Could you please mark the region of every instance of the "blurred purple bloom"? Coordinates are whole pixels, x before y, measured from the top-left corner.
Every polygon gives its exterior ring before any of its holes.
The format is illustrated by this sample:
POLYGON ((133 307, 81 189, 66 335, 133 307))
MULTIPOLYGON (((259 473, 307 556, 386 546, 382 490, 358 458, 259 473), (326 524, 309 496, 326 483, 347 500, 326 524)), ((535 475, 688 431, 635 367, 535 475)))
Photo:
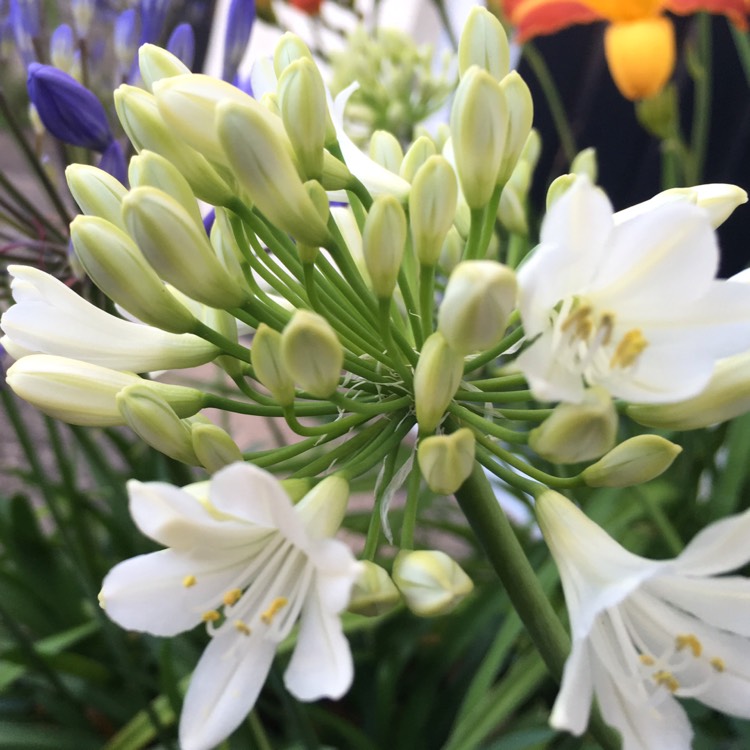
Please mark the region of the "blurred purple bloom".
POLYGON ((192 69, 194 59, 195 47, 195 38, 192 26, 187 23, 181 23, 172 32, 167 43, 167 50, 180 59, 188 68, 192 69))
POLYGON ((27 87, 30 99, 36 108, 40 118, 46 129, 53 135, 64 142, 102 152, 108 147, 112 140, 112 136, 103 105, 94 94, 66 73, 52 66, 33 63, 28 67, 27 87))
POLYGON ((55 29, 50 38, 50 59, 55 67, 65 70, 70 70, 75 57, 76 45, 72 28, 67 24, 62 24, 55 29))
POLYGON ((140 44, 149 43, 157 43, 161 38, 169 7, 169 0, 140 0, 141 35, 140 40, 140 44))
POLYGON ((125 78, 134 61, 138 47, 139 35, 136 10, 131 8, 119 14, 115 20, 113 34, 115 56, 119 65, 120 76, 125 78))
POLYGON ((211 208, 209 212, 203 217, 203 223, 206 233, 206 234, 210 236, 211 230, 215 221, 215 209, 211 208))
POLYGON ((99 168, 110 174, 125 186, 128 186, 128 167, 123 150, 118 141, 113 139, 109 145, 104 151, 99 163, 99 168))
POLYGON ((255 18, 255 0, 232 0, 227 17, 227 28, 225 40, 223 74, 223 78, 228 81, 233 81, 237 73, 238 68, 246 49, 255 18))
POLYGON ((17 29, 17 35, 20 30, 30 37, 34 38, 39 36, 41 27, 40 18, 40 0, 11 0, 11 14, 13 22, 17 29))

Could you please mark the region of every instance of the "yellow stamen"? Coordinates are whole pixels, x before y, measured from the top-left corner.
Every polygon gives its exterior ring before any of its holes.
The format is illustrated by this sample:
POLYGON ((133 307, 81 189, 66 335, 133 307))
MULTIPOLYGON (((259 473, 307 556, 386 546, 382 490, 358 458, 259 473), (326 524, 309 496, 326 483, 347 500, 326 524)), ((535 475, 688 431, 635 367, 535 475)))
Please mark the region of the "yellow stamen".
POLYGON ((241 620, 234 621, 234 626, 236 630, 245 635, 248 636, 251 634, 251 630, 246 623, 241 620))
POLYGON ((591 319, 592 307, 585 303, 576 309, 566 318, 561 327, 562 332, 566 331, 570 328, 574 327, 574 336, 586 340, 589 338, 593 330, 593 323, 591 319))
POLYGON ((205 612, 201 615, 203 622, 214 622, 220 619, 221 615, 217 610, 209 610, 205 612))
POLYGON ((183 579, 182 584, 185 588, 189 588, 193 586, 198 582, 195 576, 191 574, 192 575, 186 575, 183 579))
POLYGON ((665 670, 661 670, 654 673, 653 676, 654 681, 659 685, 665 686, 670 692, 674 693, 678 690, 680 686, 678 681, 673 674, 665 670))
POLYGON ((604 346, 610 343, 615 319, 613 314, 609 313, 603 313, 600 322, 598 330, 604 332, 600 343, 604 346))
POLYGON ((228 606, 234 605, 240 598, 242 594, 242 589, 236 588, 226 592, 223 597, 223 603, 228 606))
POLYGON ((694 657, 697 658, 701 656, 702 650, 702 645, 696 636, 692 634, 680 635, 675 638, 677 652, 680 651, 687 647, 691 650, 694 657))
POLYGON ((724 660, 718 657, 713 657, 715 658, 710 659, 710 663, 713 668, 718 672, 724 672, 726 667, 724 660))
POLYGON ((655 664, 655 659, 651 656, 647 654, 641 654, 639 657, 640 662, 645 666, 651 666, 655 664))
POLYGON ((620 367, 624 368, 634 364, 640 354, 647 346, 648 342, 639 329, 632 329, 626 333, 618 344, 614 353, 610 361, 610 368, 620 367))
POLYGON ((278 597, 273 600, 267 610, 262 613, 260 617, 265 624, 271 624, 272 621, 275 615, 289 603, 286 597, 278 597))

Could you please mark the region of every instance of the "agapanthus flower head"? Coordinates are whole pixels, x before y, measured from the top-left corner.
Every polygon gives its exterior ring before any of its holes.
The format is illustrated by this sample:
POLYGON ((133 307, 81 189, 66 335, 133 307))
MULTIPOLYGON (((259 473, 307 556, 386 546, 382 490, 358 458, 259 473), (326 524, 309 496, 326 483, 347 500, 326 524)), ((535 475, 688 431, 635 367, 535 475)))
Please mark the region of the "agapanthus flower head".
POLYGON ((32 63, 28 68, 27 86, 30 99, 34 105, 45 127, 50 133, 64 142, 102 152, 110 145, 113 138, 104 108, 99 99, 88 89, 68 74, 50 65, 32 63))
POLYGON ((723 575, 745 565, 750 558, 746 541, 750 528, 750 512, 718 521, 700 532, 675 559, 659 561, 642 558, 625 550, 565 497, 550 490, 537 499, 537 518, 559 569, 571 622, 573 645, 551 718, 552 726, 580 735, 587 725, 591 703, 595 695, 605 721, 620 730, 623 750, 689 750, 693 733, 686 715, 676 698, 693 698, 724 713, 750 719, 750 579, 723 575))
POLYGON ((335 476, 325 479, 294 507, 280 483, 270 474, 252 465, 236 463, 216 473, 198 499, 189 488, 181 489, 162 483, 128 482, 131 515, 142 532, 169 549, 133 558, 116 566, 105 579, 100 599, 108 615, 123 627, 167 637, 204 623, 211 639, 196 668, 186 695, 180 725, 182 750, 211 750, 233 731, 252 708, 262 688, 278 646, 300 621, 296 646, 284 678, 287 688, 301 701, 341 697, 351 684, 353 668, 349 649, 338 614, 345 608, 360 569, 346 545, 331 538, 341 521, 348 496, 348 483, 335 476))
POLYGON ((505 10, 512 22, 518 29, 520 41, 524 41, 538 35, 550 34, 572 25, 602 20, 608 22, 605 34, 605 55, 614 80, 623 95, 632 100, 650 97, 658 93, 670 78, 675 65, 676 53, 674 25, 664 13, 689 14, 705 11, 727 15, 741 30, 746 27, 747 6, 742 0, 505 0, 505 10))

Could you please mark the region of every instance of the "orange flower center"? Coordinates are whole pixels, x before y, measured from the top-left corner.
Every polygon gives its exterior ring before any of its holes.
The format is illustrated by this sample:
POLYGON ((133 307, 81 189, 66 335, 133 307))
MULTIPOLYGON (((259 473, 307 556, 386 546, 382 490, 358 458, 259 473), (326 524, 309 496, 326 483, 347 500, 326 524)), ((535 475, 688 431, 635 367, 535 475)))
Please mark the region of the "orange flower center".
POLYGON ((604 19, 614 23, 647 19, 658 15, 663 10, 663 0, 580 0, 582 5, 586 6, 604 19))

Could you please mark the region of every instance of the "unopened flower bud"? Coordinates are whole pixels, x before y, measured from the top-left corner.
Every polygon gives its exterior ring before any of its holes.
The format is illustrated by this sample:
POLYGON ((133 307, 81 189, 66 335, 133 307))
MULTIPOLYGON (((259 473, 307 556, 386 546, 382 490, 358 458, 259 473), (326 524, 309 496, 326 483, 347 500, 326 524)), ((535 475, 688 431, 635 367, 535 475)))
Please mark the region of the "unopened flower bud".
POLYGON ((340 475, 334 474, 326 477, 317 484, 300 500, 295 509, 298 516, 303 522, 309 535, 315 538, 322 539, 334 536, 338 530, 344 518, 350 494, 349 482, 340 475))
POLYGON ((371 561, 360 561, 360 567, 361 571, 352 589, 348 611, 364 616, 373 617, 386 614, 394 609, 401 601, 401 595, 398 589, 385 569, 371 561))
POLYGON ((113 28, 113 50, 120 74, 125 81, 138 49, 139 34, 135 8, 128 8, 118 14, 114 21, 113 28))
POLYGON ((549 211, 553 204, 567 192, 576 180, 577 176, 573 174, 565 174, 559 176, 549 185, 546 196, 546 210, 549 211))
POLYGON ((416 414, 420 431, 426 433, 433 432, 442 419, 458 388, 463 374, 463 356, 449 346, 441 332, 435 332, 424 342, 414 374, 414 390, 416 414))
MULTIPOLYGON (((524 236, 528 235, 528 223, 525 209, 519 192, 511 180, 505 186, 501 194, 500 201, 498 205, 497 218, 506 230, 513 233, 524 236)), ((526 166, 520 161, 515 169, 526 166)))
POLYGON ((50 40, 50 60, 53 66, 65 72, 70 74, 74 66, 76 46, 72 28, 67 24, 62 24, 53 31, 50 40))
POLYGON ((419 168, 431 157, 438 153, 433 140, 427 136, 420 136, 411 145, 404 156, 399 171, 400 176, 409 182, 412 182, 419 168))
POLYGON ((550 461, 557 463, 575 463, 597 459, 612 448, 615 443, 618 421, 618 416, 610 395, 605 389, 596 386, 586 390, 583 400, 579 403, 560 403, 543 423, 529 433, 529 445, 537 454, 550 461))
POLYGON ((590 180, 592 184, 596 184, 598 177, 598 167, 596 149, 590 147, 582 150, 575 156, 571 164, 570 170, 573 174, 586 176, 590 180))
POLYGON ((506 140, 509 127, 509 114, 506 99, 497 81, 484 70, 473 65, 464 75, 455 94, 450 119, 454 157, 463 194, 469 207, 473 209, 483 208, 488 202, 497 184, 504 156, 506 140))
POLYGON ((224 50, 222 72, 222 77, 226 80, 233 82, 248 45, 256 14, 255 2, 250 2, 246 0, 233 0, 229 5, 226 17, 227 21, 224 43, 224 50))
POLYGON ((460 37, 458 49, 458 58, 459 72, 462 77, 473 64, 489 72, 498 82, 508 74, 510 66, 510 54, 507 36, 503 27, 499 20, 485 8, 474 4, 469 14, 460 37))
POLYGON ((423 476, 430 489, 440 494, 449 495, 457 491, 469 476, 473 468, 475 455, 475 440, 474 435, 469 428, 462 428, 449 435, 431 436, 421 440, 418 447, 418 463, 423 476))
POLYGON ((77 256, 86 273, 107 296, 141 321, 171 332, 180 333, 194 331, 197 322, 193 314, 170 293, 129 235, 119 229, 113 224, 99 217, 78 215, 70 225, 71 239, 77 256))
MULTIPOLYGON (((331 214, 329 197, 324 188, 317 180, 309 180, 304 183, 304 187, 314 206, 323 222, 327 224, 329 218, 331 214)), ((300 258, 303 263, 313 263, 317 257, 320 247, 307 245, 301 242, 297 242, 297 248, 300 258)))
POLYGON ((42 354, 33 354, 18 360, 7 370, 6 381, 17 395, 48 415, 71 424, 86 426, 105 426, 124 425, 125 421, 117 406, 116 397, 122 389, 135 384, 145 384, 168 402, 179 416, 184 417, 194 414, 202 408, 204 396, 202 392, 195 389, 146 381, 131 373, 122 372, 68 358, 42 354))
POLYGON ((192 26, 188 23, 180 23, 175 27, 170 35, 165 48, 183 63, 189 69, 193 65, 195 54, 195 35, 192 26))
POLYGON ((282 487, 294 505, 299 503, 302 499, 314 486, 314 482, 312 478, 286 478, 281 481, 282 487))
POLYGON ((415 174, 409 196, 409 217, 412 240, 415 252, 420 263, 429 266, 435 265, 439 257, 446 235, 452 226, 456 213, 458 194, 458 185, 455 173, 449 162, 442 156, 437 155, 429 157, 415 174))
POLYGON ((153 94, 153 88, 155 83, 164 79, 191 73, 190 69, 178 56, 163 48, 152 44, 143 44, 138 51, 138 59, 141 78, 146 89, 153 94))
POLYGON ((393 580, 403 596, 408 607, 414 614, 425 617, 437 616, 449 613, 473 590, 473 582, 458 564, 442 551, 432 550, 421 550, 417 551, 401 551, 394 560, 392 574, 393 580))
POLYGON ((501 263, 489 260, 472 260, 459 263, 451 274, 438 313, 438 329, 451 347, 461 354, 468 354, 476 351, 489 349, 500 341, 505 333, 508 317, 515 307, 517 292, 517 283, 514 271, 501 263))
POLYGON ((238 446, 227 432, 217 425, 210 422, 201 422, 193 421, 190 427, 190 431, 193 449, 198 462, 211 474, 232 463, 242 460, 242 454, 238 446))
POLYGON ((127 229, 159 276, 190 297, 207 305, 221 309, 229 309, 240 306, 247 300, 248 292, 240 283, 228 273, 218 260, 203 229, 198 227, 192 217, 174 198, 155 188, 139 187, 130 191, 123 201, 123 216, 127 229))
POLYGON ((750 411, 750 351, 722 359, 715 366, 714 371, 708 384, 703 391, 696 396, 680 402, 663 404, 634 404, 627 407, 626 414, 639 424, 660 429, 677 430, 692 430, 720 423, 744 414, 750 411))
POLYGON ((176 167, 188 181, 196 197, 215 206, 225 205, 235 197, 236 192, 209 162, 203 154, 193 148, 180 138, 175 138, 175 131, 168 126, 160 114, 155 97, 143 89, 122 84, 114 93, 115 107, 124 130, 138 152, 147 149, 162 155, 176 167))
POLYGON ((441 248, 439 262, 440 267, 447 273, 450 273, 458 264, 462 258, 465 246, 465 241, 461 236, 455 226, 449 229, 441 248))
POLYGON ((502 160, 498 175, 498 183, 503 184, 508 180, 522 153, 532 126, 533 116, 533 99, 528 86, 518 72, 513 70, 498 84, 504 97, 508 114, 508 129, 505 141, 502 160))
POLYGON ((404 253, 407 231, 405 214, 398 200, 392 196, 385 195, 376 198, 366 218, 362 237, 364 258, 373 289, 378 298, 389 298, 394 290, 404 253))
POLYGON ((330 324, 320 315, 299 308, 282 332, 281 346, 282 360, 293 379, 303 390, 318 398, 326 398, 333 394, 337 389, 344 358, 343 348, 330 324))
POLYGON ((89 215, 98 216, 110 222, 124 231, 124 225, 121 213, 122 201, 128 190, 115 178, 103 170, 93 166, 75 163, 68 166, 65 171, 66 180, 73 197, 83 213, 89 215))
POLYGON ((282 407, 290 405, 294 400, 295 393, 293 380, 288 371, 281 352, 281 333, 272 329, 264 323, 261 323, 254 336, 251 348, 251 360, 256 379, 270 392, 273 397, 282 407))
POLYGON ((312 55, 309 49, 303 40, 298 36, 290 32, 286 32, 280 38, 274 50, 273 63, 274 68, 277 78, 280 78, 287 66, 298 59, 305 58, 312 59, 312 55))
POLYGON ((116 396, 116 404, 126 424, 147 444, 167 456, 190 465, 195 465, 199 463, 192 446, 191 430, 185 421, 181 420, 167 402, 148 386, 137 383, 122 389, 116 396))
POLYGON ((372 134, 369 146, 369 154, 371 159, 395 174, 398 174, 404 157, 403 151, 398 140, 393 134, 388 131, 382 130, 377 130, 372 134))
POLYGON ((582 477, 587 485, 593 487, 626 487, 650 481, 667 470, 682 450, 681 447, 657 435, 640 435, 629 439, 618 445, 582 472, 582 477))
POLYGON ((278 82, 279 107, 284 127, 293 147, 303 173, 307 179, 316 179, 321 176, 323 169, 323 154, 326 137, 328 111, 325 88, 321 74, 314 62, 308 58, 303 58, 290 63, 285 69, 278 82))
POLYGON ((312 246, 324 246, 329 239, 328 230, 302 183, 283 140, 285 136, 279 132, 261 106, 254 103, 250 106, 230 101, 217 106, 217 120, 219 137, 237 179, 261 212, 276 226, 289 233, 302 243, 312 246))

